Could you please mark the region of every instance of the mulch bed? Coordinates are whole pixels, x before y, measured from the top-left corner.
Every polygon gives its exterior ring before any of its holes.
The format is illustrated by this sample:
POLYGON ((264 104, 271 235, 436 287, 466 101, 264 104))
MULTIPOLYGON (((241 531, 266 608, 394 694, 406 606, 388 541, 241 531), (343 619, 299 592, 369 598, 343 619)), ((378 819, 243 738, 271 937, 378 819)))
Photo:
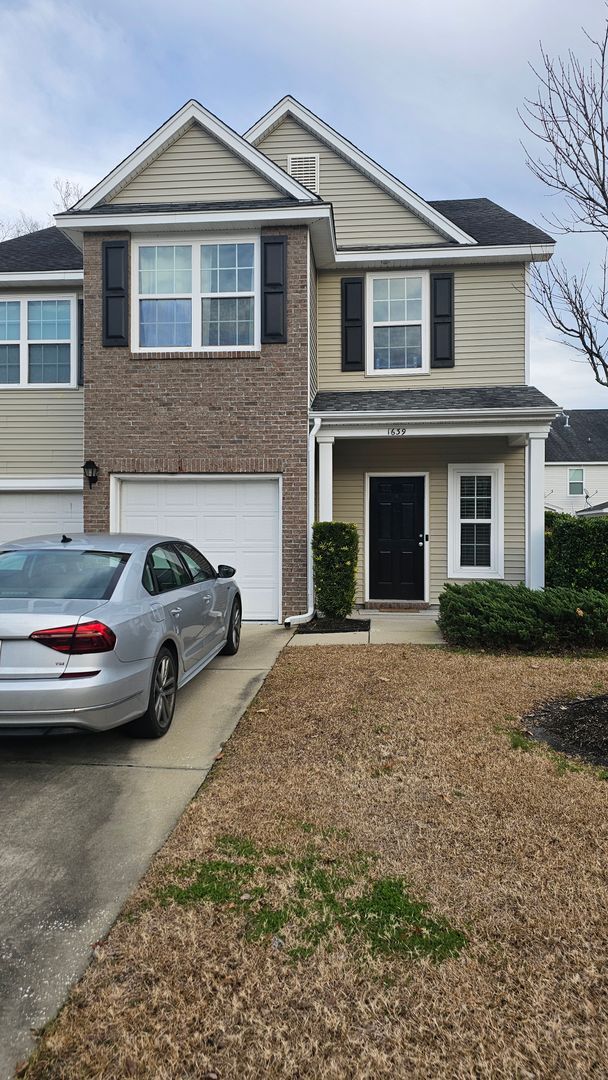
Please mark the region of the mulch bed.
POLYGON ((315 618, 309 622, 298 626, 298 632, 305 634, 348 632, 365 632, 369 631, 370 625, 370 619, 355 619, 351 618, 341 619, 333 619, 322 617, 320 618, 315 618))
POLYGON ((558 700, 546 703, 539 709, 523 718, 523 722, 530 734, 536 739, 546 742, 555 749, 567 754, 575 755, 594 764, 608 766, 608 694, 592 697, 585 697, 572 700, 558 700))

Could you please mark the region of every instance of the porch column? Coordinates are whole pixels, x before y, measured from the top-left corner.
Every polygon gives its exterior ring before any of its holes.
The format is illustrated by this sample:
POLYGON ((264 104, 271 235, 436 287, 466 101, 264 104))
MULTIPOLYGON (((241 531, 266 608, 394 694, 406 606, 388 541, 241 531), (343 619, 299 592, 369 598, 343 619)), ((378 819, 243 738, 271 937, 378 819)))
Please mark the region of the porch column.
POLYGON ((533 589, 543 588, 545 581, 545 534, 544 509, 545 434, 530 433, 528 439, 527 462, 528 473, 527 482, 527 553, 526 584, 533 589))
POLYGON ((334 437, 325 435, 317 436, 319 452, 318 475, 319 479, 318 490, 318 521, 331 521, 333 517, 333 449, 334 437))

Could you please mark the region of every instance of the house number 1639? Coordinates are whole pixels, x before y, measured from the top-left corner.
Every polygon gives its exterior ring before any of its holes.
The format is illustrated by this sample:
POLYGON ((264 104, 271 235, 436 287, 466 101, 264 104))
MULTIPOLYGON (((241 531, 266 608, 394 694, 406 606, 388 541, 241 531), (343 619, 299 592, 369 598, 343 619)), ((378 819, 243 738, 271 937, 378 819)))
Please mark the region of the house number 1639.
POLYGON ((403 427, 389 427, 388 430, 388 436, 405 436, 407 428, 403 427))

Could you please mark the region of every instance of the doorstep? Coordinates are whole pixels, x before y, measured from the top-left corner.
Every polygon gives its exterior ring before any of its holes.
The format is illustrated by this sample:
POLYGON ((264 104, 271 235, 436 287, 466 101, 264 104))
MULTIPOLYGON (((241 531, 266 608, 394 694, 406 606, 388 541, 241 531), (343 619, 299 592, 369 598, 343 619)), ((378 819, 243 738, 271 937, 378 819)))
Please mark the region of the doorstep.
POLYGON ((295 633, 288 643, 286 647, 297 647, 342 645, 389 644, 406 644, 445 645, 437 624, 437 609, 430 609, 423 612, 414 612, 406 614, 365 612, 370 619, 370 632, 349 632, 318 634, 301 634, 295 633))

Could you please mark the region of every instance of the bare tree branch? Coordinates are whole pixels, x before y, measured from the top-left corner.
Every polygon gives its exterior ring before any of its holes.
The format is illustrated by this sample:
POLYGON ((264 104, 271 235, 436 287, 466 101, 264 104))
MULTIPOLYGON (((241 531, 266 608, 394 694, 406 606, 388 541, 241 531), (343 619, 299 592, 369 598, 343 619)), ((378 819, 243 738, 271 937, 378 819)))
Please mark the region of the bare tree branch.
MULTIPOLYGON (((567 213, 550 222, 555 230, 563 234, 591 232, 608 240, 608 24, 606 20, 602 37, 595 39, 585 31, 585 35, 592 48, 590 60, 585 64, 570 50, 565 59, 553 60, 541 46, 541 65, 533 70, 539 81, 536 99, 526 101, 520 116, 526 129, 541 146, 536 156, 525 148, 527 165, 535 176, 551 191, 563 197, 567 213)), ((589 269, 570 275, 563 264, 547 264, 544 268, 534 265, 531 281, 532 294, 563 341, 585 357, 601 385, 608 386, 608 245, 596 285, 589 269)))
POLYGON ((0 242, 10 239, 35 231, 44 227, 39 221, 27 214, 22 209, 16 218, 0 220, 0 242))
POLYGON ((67 178, 56 177, 53 186, 57 196, 54 202, 54 208, 56 212, 66 211, 70 209, 79 201, 83 194, 83 190, 80 184, 67 178))

